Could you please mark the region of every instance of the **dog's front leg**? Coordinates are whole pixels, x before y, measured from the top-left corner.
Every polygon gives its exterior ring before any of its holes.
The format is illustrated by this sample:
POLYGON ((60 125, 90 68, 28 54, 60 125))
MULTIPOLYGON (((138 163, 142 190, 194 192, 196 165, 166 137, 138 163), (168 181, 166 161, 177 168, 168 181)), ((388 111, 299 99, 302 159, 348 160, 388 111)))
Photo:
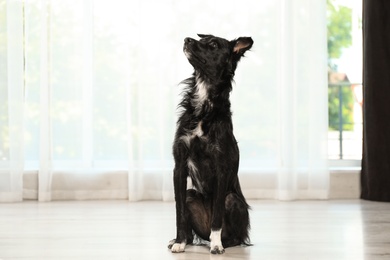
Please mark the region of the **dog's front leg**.
POLYGON ((169 242, 169 247, 173 253, 185 252, 185 247, 187 243, 188 215, 188 211, 185 204, 186 202, 187 175, 186 174, 185 167, 176 166, 174 172, 174 189, 176 205, 176 231, 177 229, 176 239, 169 242))
POLYGON ((213 210, 211 227, 210 240, 210 252, 213 254, 223 254, 225 251, 223 247, 221 238, 222 234, 223 217, 225 213, 225 207, 226 185, 225 172, 220 170, 217 174, 217 184, 215 187, 215 194, 213 204, 213 210))

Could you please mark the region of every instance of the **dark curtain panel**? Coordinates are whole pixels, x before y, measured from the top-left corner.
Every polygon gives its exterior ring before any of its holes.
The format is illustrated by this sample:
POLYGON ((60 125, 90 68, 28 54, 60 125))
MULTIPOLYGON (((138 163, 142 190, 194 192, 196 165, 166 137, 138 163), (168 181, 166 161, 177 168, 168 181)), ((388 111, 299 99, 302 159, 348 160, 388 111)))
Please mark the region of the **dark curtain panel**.
POLYGON ((363 199, 379 201, 390 201, 390 0, 363 0, 363 89, 363 115, 364 119, 363 134, 363 158, 362 163, 361 186, 362 190, 361 197, 363 199))

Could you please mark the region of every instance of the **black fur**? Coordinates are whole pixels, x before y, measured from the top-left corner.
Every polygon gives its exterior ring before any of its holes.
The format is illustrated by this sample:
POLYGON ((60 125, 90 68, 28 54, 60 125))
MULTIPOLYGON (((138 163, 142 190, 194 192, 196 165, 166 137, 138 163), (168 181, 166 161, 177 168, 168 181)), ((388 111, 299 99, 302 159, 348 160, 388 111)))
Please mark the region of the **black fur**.
POLYGON ((210 35, 199 35, 200 41, 186 37, 183 50, 194 69, 193 77, 184 81, 186 88, 183 94, 183 99, 179 105, 182 110, 177 123, 177 129, 173 146, 173 153, 175 161, 174 176, 174 189, 176 204, 176 220, 177 230, 176 239, 172 240, 168 247, 174 252, 183 252, 185 244, 193 244, 194 234, 205 240, 209 240, 211 232, 221 230, 221 239, 222 245, 218 245, 218 239, 210 240, 211 253, 223 253, 226 247, 249 244, 249 207, 242 193, 238 179, 239 151, 233 132, 229 96, 232 89, 232 83, 237 63, 247 50, 251 48, 253 42, 250 37, 241 37, 232 41, 210 35), (190 176, 194 189, 187 189, 187 180, 190 176))

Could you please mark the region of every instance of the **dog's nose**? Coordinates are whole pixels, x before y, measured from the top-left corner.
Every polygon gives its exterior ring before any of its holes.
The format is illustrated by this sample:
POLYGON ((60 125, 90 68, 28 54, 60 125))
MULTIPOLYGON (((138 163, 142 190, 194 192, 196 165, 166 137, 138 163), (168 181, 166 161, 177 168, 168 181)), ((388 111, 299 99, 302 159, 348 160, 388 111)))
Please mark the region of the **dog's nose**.
POLYGON ((184 39, 185 43, 191 44, 192 43, 193 43, 194 40, 191 38, 187 37, 184 39))

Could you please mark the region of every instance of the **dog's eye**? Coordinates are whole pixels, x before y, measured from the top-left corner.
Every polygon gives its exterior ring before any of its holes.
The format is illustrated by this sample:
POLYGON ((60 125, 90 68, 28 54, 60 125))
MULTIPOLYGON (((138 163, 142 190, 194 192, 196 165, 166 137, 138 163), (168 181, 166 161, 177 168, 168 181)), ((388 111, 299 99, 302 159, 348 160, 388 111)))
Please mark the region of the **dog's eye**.
POLYGON ((210 42, 209 45, 211 48, 216 49, 218 48, 218 44, 215 42, 210 42))

